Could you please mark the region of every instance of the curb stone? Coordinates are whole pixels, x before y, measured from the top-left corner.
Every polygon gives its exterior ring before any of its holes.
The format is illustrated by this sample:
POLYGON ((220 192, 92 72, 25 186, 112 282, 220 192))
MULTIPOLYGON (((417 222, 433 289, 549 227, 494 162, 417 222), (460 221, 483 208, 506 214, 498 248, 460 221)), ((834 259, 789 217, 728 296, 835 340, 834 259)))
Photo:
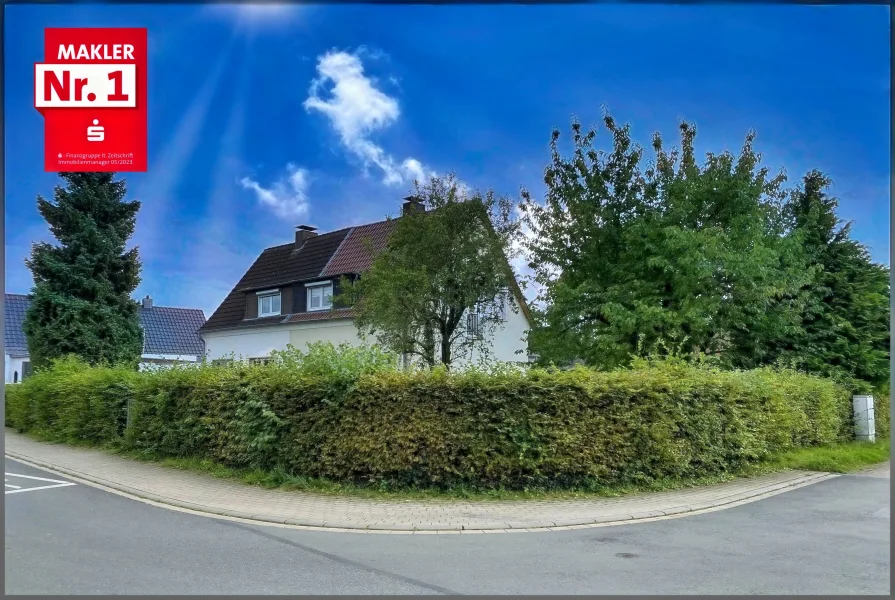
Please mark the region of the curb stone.
POLYGON ((809 472, 790 480, 763 486, 744 492, 737 492, 708 501, 665 509, 639 512, 625 512, 621 506, 619 514, 555 520, 549 525, 536 525, 528 523, 514 527, 506 523, 492 522, 473 529, 461 525, 450 528, 417 526, 413 524, 390 523, 358 525, 344 522, 328 524, 326 520, 307 518, 289 518, 213 507, 161 495, 115 482, 74 469, 6 450, 6 456, 28 465, 52 471, 88 485, 165 508, 182 511, 213 518, 222 518, 250 523, 308 530, 348 533, 393 534, 458 534, 509 533, 559 531, 621 525, 684 517, 728 508, 755 501, 839 476, 827 473, 809 472))

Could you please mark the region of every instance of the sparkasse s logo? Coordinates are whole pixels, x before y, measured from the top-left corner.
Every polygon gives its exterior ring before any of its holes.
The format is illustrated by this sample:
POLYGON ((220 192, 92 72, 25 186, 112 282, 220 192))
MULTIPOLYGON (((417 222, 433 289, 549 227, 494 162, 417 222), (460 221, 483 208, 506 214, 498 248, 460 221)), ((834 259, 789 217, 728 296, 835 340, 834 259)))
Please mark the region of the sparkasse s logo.
POLYGON ((46 171, 147 171, 147 30, 143 28, 49 28, 45 30, 44 55, 49 62, 35 64, 35 107, 45 117, 44 163, 46 171))

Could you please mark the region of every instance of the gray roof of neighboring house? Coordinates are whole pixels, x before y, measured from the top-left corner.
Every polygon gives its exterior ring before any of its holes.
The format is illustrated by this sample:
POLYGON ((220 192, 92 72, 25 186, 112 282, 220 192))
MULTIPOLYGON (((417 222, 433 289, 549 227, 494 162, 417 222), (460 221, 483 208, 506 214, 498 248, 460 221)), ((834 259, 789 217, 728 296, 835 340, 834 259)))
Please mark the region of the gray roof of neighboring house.
POLYGON ((5 343, 4 350, 7 355, 14 356, 28 356, 28 350, 23 328, 25 313, 30 302, 27 296, 16 294, 5 294, 4 313, 4 337, 5 343))
MULTIPOLYGON (((147 309, 139 304, 138 311, 144 332, 144 354, 189 355, 204 356, 204 343, 198 333, 199 328, 206 322, 203 310, 155 306, 147 309)), ((12 356, 28 356, 28 351, 23 326, 26 311, 30 301, 26 295, 5 294, 4 316, 5 320, 4 334, 5 340, 5 352, 12 356)))
POLYGON ((204 343, 198 332, 206 320, 203 311, 199 309, 191 309, 154 306, 148 309, 139 306, 138 311, 140 315, 141 324, 145 332, 144 341, 144 354, 195 355, 200 357, 204 355, 204 343))

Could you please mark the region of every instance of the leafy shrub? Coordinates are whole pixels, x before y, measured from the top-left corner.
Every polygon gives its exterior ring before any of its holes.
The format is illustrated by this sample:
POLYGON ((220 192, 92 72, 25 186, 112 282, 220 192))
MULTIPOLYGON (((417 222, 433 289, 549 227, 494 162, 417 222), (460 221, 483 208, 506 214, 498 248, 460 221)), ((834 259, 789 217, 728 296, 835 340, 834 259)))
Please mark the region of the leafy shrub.
POLYGON ((19 385, 6 387, 6 424, 22 431, 33 431, 53 440, 59 441, 97 444, 120 438, 126 429, 127 405, 132 398, 136 374, 131 368, 91 368, 84 362, 74 357, 66 357, 53 362, 51 368, 40 370, 19 385))
POLYGON ((607 373, 589 370, 501 369, 488 372, 400 371, 394 357, 378 351, 320 345, 303 354, 291 349, 269 365, 204 366, 138 374, 66 361, 38 374, 7 392, 7 425, 51 434, 59 439, 117 444, 157 455, 209 459, 230 466, 276 470, 296 475, 389 486, 504 488, 589 488, 622 483, 647 483, 660 479, 722 474, 788 450, 847 441, 851 437, 850 390, 834 382, 786 370, 725 371, 672 359, 638 361, 632 368, 607 373), (121 411, 129 407, 130 425, 123 430, 121 411))

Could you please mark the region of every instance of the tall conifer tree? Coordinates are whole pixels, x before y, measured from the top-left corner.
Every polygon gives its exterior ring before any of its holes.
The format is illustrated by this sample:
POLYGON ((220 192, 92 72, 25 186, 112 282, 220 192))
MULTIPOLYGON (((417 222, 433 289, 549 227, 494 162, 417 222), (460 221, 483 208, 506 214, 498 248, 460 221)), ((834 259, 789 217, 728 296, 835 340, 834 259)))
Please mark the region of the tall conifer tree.
POLYGON ((139 201, 125 201, 126 185, 125 180, 116 180, 113 173, 79 173, 61 173, 65 186, 55 187, 53 202, 37 196, 38 209, 59 244, 35 243, 26 264, 33 274, 35 284, 24 327, 32 363, 38 368, 59 357, 74 354, 91 364, 108 363, 137 363, 142 351, 142 334, 136 304, 131 295, 139 283, 141 266, 137 248, 127 249, 126 245, 134 231, 139 201))
POLYGON ((804 177, 803 186, 792 194, 789 204, 793 225, 793 235, 803 246, 808 269, 814 274, 811 282, 803 289, 804 305, 800 335, 794 337, 790 354, 798 365, 811 372, 831 376, 837 375, 863 380, 876 385, 889 379, 889 267, 872 262, 866 247, 851 238, 851 223, 843 224, 836 214, 838 201, 826 193, 831 181, 819 171, 812 171, 804 177))

